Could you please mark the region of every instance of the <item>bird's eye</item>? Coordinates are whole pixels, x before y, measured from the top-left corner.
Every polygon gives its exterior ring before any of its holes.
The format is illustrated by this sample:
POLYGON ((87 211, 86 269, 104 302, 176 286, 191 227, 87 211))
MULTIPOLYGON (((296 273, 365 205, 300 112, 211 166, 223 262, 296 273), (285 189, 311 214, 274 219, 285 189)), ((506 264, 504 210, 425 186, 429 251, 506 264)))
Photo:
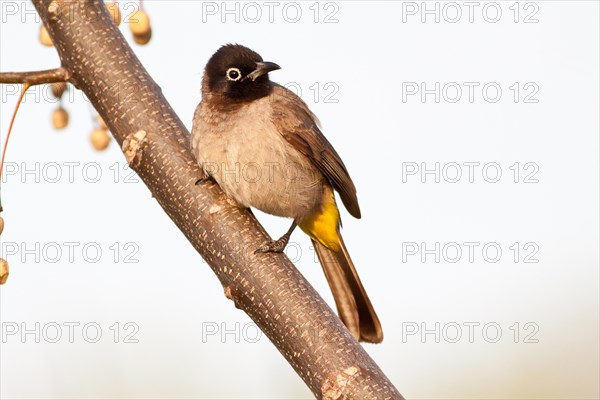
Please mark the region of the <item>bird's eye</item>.
POLYGON ((241 77, 241 73, 239 69, 237 68, 229 68, 226 73, 226 76, 228 80, 232 81, 236 81, 240 79, 241 77))

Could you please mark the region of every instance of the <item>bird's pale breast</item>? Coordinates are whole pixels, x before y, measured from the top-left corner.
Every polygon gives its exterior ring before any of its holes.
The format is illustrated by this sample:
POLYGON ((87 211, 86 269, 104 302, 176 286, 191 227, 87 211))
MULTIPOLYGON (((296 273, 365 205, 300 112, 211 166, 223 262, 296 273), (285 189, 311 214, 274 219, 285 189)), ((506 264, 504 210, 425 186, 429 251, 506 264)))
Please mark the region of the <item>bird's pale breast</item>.
POLYGON ((270 97, 266 97, 248 103, 233 111, 224 112, 211 109, 204 102, 199 105, 195 113, 192 134, 192 147, 199 163, 217 182, 224 191, 241 205, 246 207, 251 206, 267 213, 290 218, 303 218, 321 203, 323 176, 306 156, 297 151, 276 129, 271 119, 270 97))

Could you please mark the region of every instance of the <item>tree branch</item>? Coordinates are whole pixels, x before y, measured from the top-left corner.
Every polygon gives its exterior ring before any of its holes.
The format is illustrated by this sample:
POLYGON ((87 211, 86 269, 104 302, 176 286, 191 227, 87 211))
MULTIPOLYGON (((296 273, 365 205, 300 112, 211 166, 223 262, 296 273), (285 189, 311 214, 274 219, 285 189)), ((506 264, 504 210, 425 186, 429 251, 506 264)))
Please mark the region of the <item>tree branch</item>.
POLYGON ((67 82, 69 75, 67 70, 60 66, 59 68, 48 70, 24 72, 0 72, 0 83, 4 84, 9 83, 17 83, 33 85, 62 82, 67 82))
POLYGON ((403 399, 376 364, 350 334, 341 322, 284 254, 254 254, 254 250, 270 238, 249 212, 234 205, 215 184, 207 183, 196 186, 195 182, 202 174, 189 149, 189 134, 162 94, 160 88, 150 77, 112 21, 101 0, 66 2, 55 0, 32 0, 55 45, 64 68, 69 71, 69 82, 84 92, 100 114, 123 149, 128 160, 165 211, 215 272, 225 289, 226 296, 251 317, 287 360, 318 398, 331 399, 403 399))

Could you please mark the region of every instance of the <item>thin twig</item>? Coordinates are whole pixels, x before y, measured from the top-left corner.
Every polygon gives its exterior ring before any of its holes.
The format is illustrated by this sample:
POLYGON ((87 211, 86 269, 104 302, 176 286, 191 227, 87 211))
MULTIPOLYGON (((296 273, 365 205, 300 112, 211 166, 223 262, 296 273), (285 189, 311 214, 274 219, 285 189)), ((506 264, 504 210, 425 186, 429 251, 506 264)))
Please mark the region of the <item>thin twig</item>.
MULTIPOLYGON (((2 174, 4 163, 6 152, 12 130, 15 120, 17 114, 21 103, 26 91, 27 91, 30 86, 27 82, 23 86, 22 91, 14 110, 10 123, 8 132, 5 141, 2 153, 0 164, 0 179, 2 176, 2 174)), ((3 210, 0 199, 0 212, 4 211, 3 210)))
POLYGON ((69 78, 69 74, 66 68, 60 67, 55 69, 38 71, 18 72, 0 72, 0 83, 6 83, 29 84, 30 86, 34 85, 61 82, 67 82, 69 78))

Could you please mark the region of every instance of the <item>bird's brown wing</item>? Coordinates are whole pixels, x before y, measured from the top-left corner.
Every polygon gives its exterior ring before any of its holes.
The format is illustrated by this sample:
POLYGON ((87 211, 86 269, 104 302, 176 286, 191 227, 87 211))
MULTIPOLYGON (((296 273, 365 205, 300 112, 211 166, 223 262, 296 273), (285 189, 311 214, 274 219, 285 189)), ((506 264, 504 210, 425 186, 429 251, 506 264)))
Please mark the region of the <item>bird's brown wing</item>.
POLYGON ((342 160, 333 147, 319 129, 318 120, 303 101, 293 92, 279 85, 274 85, 271 97, 272 107, 272 120, 277 129, 292 146, 310 159, 319 170, 331 183, 335 190, 339 193, 342 200, 349 213, 356 218, 360 218, 361 214, 356 194, 356 189, 342 160))

